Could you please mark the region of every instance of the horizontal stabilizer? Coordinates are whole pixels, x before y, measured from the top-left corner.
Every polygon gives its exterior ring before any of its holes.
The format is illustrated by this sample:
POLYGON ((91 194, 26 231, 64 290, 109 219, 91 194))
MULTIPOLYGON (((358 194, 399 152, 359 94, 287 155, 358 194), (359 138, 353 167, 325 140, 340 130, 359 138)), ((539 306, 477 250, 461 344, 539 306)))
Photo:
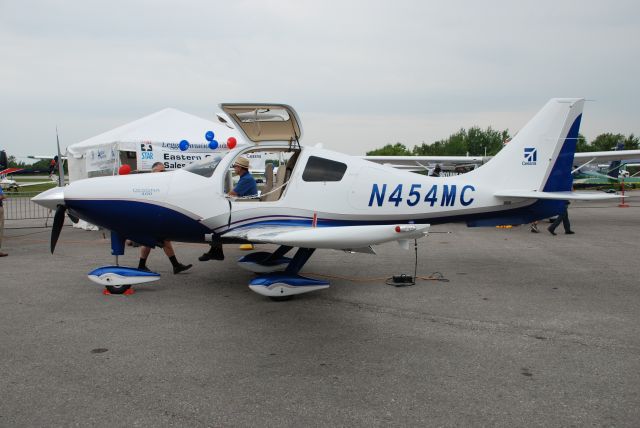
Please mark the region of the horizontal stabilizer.
POLYGON ((501 198, 519 198, 534 199, 557 200, 581 200, 585 201, 604 200, 618 199, 623 196, 619 194, 607 194, 599 192, 573 192, 569 191, 559 192, 543 192, 532 190, 503 190, 494 193, 494 196, 501 198))

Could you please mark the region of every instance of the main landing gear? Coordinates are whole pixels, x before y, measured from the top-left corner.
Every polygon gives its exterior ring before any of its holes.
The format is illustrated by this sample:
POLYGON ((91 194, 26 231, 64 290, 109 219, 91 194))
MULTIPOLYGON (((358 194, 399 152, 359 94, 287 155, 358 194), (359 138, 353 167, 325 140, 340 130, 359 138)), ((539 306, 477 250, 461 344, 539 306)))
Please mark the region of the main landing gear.
POLYGON ((288 246, 281 246, 274 253, 260 252, 250 254, 241 258, 237 263, 243 268, 260 275, 250 281, 249 287, 252 291, 278 301, 290 299, 295 295, 328 288, 330 284, 326 281, 309 278, 298 275, 298 273, 316 249, 304 248, 299 248, 293 258, 283 256, 293 248, 288 246))

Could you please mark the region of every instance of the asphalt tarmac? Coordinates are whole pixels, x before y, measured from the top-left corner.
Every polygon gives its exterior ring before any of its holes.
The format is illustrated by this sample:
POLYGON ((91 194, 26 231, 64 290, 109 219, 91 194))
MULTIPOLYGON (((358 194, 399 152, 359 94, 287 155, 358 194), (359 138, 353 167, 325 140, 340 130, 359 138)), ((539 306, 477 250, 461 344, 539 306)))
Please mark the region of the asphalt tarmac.
MULTIPOLYGON (((12 228, 18 223, 7 221, 3 249, 11 255, 0 260, 0 426, 488 426, 638 426, 640 422, 640 288, 639 271, 640 203, 624 210, 611 203, 573 203, 569 213, 576 235, 551 236, 543 223, 539 234, 531 234, 526 226, 509 229, 469 228, 459 224, 433 226, 431 235, 419 241, 418 272, 422 277, 438 272, 450 282, 420 281, 414 286, 398 288, 385 284, 384 277, 414 273, 414 254, 393 243, 377 247, 378 256, 317 250, 302 273, 333 275, 331 288, 278 303, 251 292, 246 285, 253 275, 239 268, 233 260, 244 254, 237 246, 227 246, 225 262, 198 262, 206 246, 175 243, 179 261, 195 264, 191 270, 175 276, 161 249, 153 250, 148 265, 163 275, 159 282, 136 287, 132 296, 104 296, 101 287, 87 280, 86 272, 114 261, 103 233, 64 228, 55 256, 48 251, 49 229, 12 228)), ((137 250, 129 247, 120 264, 137 266, 137 250)))

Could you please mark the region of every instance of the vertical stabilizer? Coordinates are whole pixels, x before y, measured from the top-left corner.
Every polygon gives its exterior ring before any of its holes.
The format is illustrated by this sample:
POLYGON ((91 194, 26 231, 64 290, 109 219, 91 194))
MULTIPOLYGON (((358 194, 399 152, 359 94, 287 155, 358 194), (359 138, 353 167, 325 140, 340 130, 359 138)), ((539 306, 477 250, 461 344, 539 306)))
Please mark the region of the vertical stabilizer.
POLYGON ((477 170, 479 180, 486 180, 490 183, 500 183, 503 188, 507 186, 511 189, 543 191, 571 191, 572 181, 571 172, 584 102, 584 99, 573 98, 567 99, 556 98, 549 101, 490 162, 477 170))
MULTIPOLYGON (((618 180, 620 171, 621 162, 620 160, 616 160, 611 162, 607 171, 607 175, 616 180, 618 180)), ((624 150, 624 143, 618 143, 615 149, 616 151, 620 150, 624 150)))

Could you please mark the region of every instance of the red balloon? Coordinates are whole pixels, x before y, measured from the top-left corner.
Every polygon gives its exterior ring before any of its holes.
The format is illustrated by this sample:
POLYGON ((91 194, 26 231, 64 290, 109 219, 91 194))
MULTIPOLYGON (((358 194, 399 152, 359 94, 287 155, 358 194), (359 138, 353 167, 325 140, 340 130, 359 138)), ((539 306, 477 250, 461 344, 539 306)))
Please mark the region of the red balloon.
POLYGON ((237 141, 235 137, 229 137, 227 140, 227 145, 229 149, 233 149, 237 144, 237 141))
POLYGON ((125 164, 120 167, 118 172, 120 176, 121 175, 126 175, 130 173, 131 172, 131 168, 129 165, 125 164))

